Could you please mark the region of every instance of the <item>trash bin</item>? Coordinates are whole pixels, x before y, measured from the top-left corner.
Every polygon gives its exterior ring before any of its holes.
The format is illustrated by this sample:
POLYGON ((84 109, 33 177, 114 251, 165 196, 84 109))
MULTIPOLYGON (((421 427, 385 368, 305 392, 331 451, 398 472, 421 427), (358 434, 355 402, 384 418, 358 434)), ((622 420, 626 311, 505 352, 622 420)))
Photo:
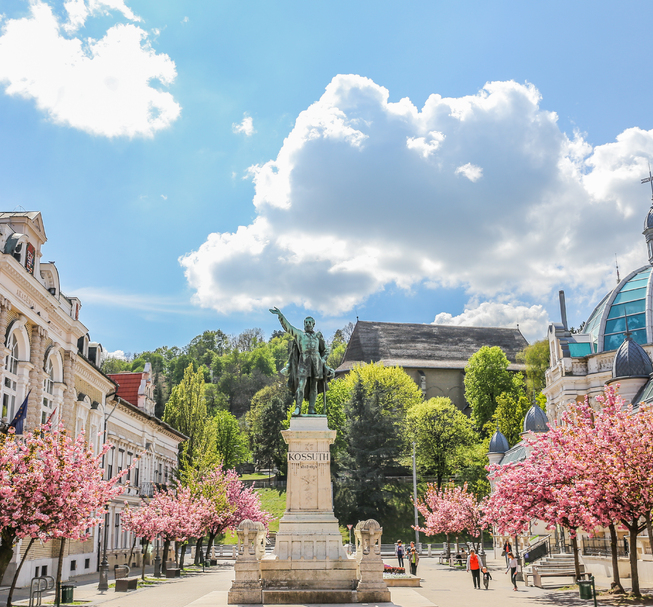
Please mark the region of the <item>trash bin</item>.
POLYGON ((61 603, 73 603, 73 595, 76 584, 72 583, 61 583, 61 603))
POLYGON ((593 590, 592 588, 593 584, 591 580, 579 580, 578 583, 579 589, 580 599, 584 599, 591 600, 593 597, 593 590))

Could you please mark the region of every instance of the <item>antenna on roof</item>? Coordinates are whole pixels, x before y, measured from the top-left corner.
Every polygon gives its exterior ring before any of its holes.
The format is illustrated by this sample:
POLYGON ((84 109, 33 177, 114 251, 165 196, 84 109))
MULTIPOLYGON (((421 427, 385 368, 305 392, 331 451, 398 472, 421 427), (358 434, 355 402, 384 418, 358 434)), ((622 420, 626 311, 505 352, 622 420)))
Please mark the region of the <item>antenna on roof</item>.
POLYGON ((615 253, 615 261, 617 280, 617 284, 621 283, 620 282, 620 276, 618 262, 617 256, 615 253))
POLYGON ((13 212, 26 212, 26 209, 20 205, 17 205, 13 210, 13 212))

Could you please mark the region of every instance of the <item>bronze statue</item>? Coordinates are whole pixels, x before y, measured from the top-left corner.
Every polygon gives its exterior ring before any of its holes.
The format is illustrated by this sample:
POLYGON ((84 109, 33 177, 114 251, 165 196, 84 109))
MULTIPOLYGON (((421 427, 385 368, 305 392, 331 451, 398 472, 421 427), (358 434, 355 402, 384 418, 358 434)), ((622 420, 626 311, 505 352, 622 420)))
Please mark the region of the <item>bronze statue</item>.
POLYGON ((296 404, 293 416, 301 416, 301 406, 304 399, 308 399, 309 405, 308 415, 315 415, 315 404, 317 396, 321 392, 324 396, 324 414, 326 414, 326 393, 328 380, 334 377, 335 372, 325 363, 329 354, 329 350, 322 334, 314 331, 315 321, 312 317, 307 317, 304 321, 304 331, 299 330, 290 324, 280 310, 276 307, 269 311, 278 316, 282 328, 293 337, 290 350, 288 363, 285 369, 288 376, 288 387, 294 396, 296 404))

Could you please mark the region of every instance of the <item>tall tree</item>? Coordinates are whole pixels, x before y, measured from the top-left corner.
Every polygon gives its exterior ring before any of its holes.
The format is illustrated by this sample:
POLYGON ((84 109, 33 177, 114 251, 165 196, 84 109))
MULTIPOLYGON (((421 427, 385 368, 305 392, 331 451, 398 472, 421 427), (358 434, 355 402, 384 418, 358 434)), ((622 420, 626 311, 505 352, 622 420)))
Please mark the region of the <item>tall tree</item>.
POLYGON ((166 405, 163 419, 189 438, 184 442, 180 451, 180 467, 199 467, 214 464, 217 457, 215 449, 216 441, 216 428, 208 414, 204 394, 205 387, 203 370, 195 372, 191 363, 186 369, 181 383, 173 388, 170 398, 166 405))
POLYGON ((545 385, 545 372, 549 366, 550 356, 549 343, 548 339, 543 339, 528 346, 521 352, 517 354, 517 360, 526 364, 526 385, 528 397, 530 401, 541 392, 545 385))
POLYGON ((485 426, 494 414, 497 406, 497 399, 502 393, 518 394, 523 383, 523 378, 520 373, 516 375, 508 370, 509 362, 504 352, 498 347, 483 346, 478 352, 471 356, 465 368, 465 397, 472 409, 472 418, 478 431, 485 435, 487 431, 485 426))
POLYGON ((287 428, 288 411, 292 406, 292 396, 284 384, 280 382, 258 391, 252 400, 252 406, 246 417, 250 441, 250 446, 255 460, 261 465, 270 468, 275 466, 281 470, 286 470, 287 446, 282 437, 281 430, 287 428))
POLYGON ((218 457, 225 469, 230 469, 247 460, 250 454, 247 443, 247 436, 241 430, 238 421, 232 414, 227 411, 218 411, 213 418, 216 430, 216 449, 218 457))
POLYGON ((409 409, 406 420, 409 441, 415 441, 418 461, 424 472, 435 474, 437 489, 441 488, 443 480, 454 472, 453 464, 456 460, 456 454, 459 448, 472 445, 476 438, 470 420, 447 398, 439 397, 415 404, 409 409))
POLYGON ((497 426, 507 439, 510 446, 512 447, 520 441, 520 435, 523 430, 523 424, 525 416, 531 405, 528 398, 525 394, 503 393, 497 397, 497 407, 493 416, 486 426, 487 434, 493 433, 497 426))
POLYGON ((340 465, 335 484, 335 506, 336 514, 341 521, 353 522, 370 518, 383 519, 390 511, 390 495, 386 488, 385 471, 388 467, 395 465, 401 453, 401 432, 400 423, 404 416, 403 403, 396 393, 389 391, 378 380, 368 387, 360 376, 355 384, 352 396, 345 406, 346 419, 344 429, 344 436, 346 447, 341 457, 340 465))

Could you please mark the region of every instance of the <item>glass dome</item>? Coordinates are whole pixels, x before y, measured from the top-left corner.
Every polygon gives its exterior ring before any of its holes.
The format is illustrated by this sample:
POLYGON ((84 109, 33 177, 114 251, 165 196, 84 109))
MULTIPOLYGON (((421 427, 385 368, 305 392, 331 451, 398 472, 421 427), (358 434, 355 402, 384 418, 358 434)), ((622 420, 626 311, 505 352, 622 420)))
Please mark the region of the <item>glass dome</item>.
POLYGON ((647 336, 647 327, 646 310, 650 292, 651 266, 646 266, 634 272, 624 279, 616 288, 605 296, 590 316, 583 329, 582 334, 589 335, 592 353, 615 350, 624 342, 626 330, 630 331, 633 340, 642 345, 649 343, 647 336))

